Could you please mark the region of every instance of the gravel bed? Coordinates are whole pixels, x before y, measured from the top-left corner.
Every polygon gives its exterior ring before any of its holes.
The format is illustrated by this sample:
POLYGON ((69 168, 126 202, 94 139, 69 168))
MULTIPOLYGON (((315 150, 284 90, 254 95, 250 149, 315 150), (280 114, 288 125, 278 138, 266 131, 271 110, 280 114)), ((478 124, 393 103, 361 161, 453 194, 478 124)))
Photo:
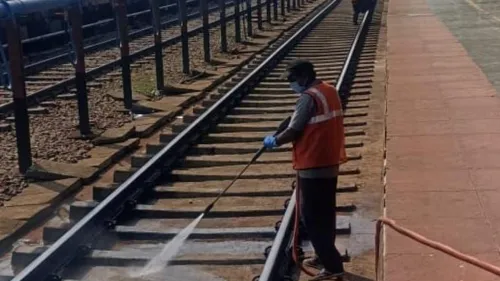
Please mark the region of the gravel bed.
MULTIPOLYGON (((78 117, 78 111, 76 100, 54 100, 54 106, 49 108, 49 114, 30 115, 30 124, 32 151, 33 159, 43 159, 66 163, 74 163, 89 157, 88 152, 93 146, 90 141, 72 139, 68 136, 77 131, 78 117)), ((118 77, 115 82, 107 83, 103 88, 89 90, 89 105, 91 124, 94 131, 99 131, 107 129, 120 127, 131 120, 130 116, 119 111, 123 106, 123 102, 114 100, 105 94, 110 90, 121 91, 120 80, 118 77)), ((0 188, 0 206, 27 187, 28 183, 17 171, 17 155, 14 129, 13 131, 0 133, 0 188)), ((181 48, 179 43, 164 50, 165 83, 177 83, 190 77, 181 72, 181 48)), ((212 57, 238 58, 238 51, 246 47, 235 42, 233 20, 227 24, 228 46, 229 54, 220 54, 220 32, 218 28, 211 30, 211 43, 212 57)), ((207 64, 203 61, 203 45, 202 34, 189 39, 190 49, 190 60, 191 68, 199 70, 214 69, 214 66, 207 64)), ((138 69, 133 69, 133 84, 147 76, 154 88, 154 64, 144 65, 138 69)), ((162 34, 167 38, 179 34, 179 28, 171 28, 162 34)), ((200 25, 200 21, 189 21, 190 28, 200 25)), ((219 15, 211 14, 211 20, 217 19, 219 15)), ((254 27, 255 31, 257 26, 255 22, 254 27)), ((263 13, 265 19, 265 7, 263 13)), ((270 27, 265 24, 266 29, 270 27)), ((242 34, 243 39, 246 37, 242 34)))

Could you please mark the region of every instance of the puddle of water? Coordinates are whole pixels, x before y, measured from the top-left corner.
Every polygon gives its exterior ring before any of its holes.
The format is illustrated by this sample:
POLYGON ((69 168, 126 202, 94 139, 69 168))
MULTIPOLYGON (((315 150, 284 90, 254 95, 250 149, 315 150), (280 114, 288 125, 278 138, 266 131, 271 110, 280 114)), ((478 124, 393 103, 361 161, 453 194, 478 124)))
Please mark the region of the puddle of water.
POLYGON ((128 274, 121 274, 121 275, 117 272, 110 271, 107 275, 107 279, 104 279, 102 274, 98 274, 100 279, 92 279, 95 280, 118 281, 227 281, 222 278, 201 270, 199 269, 194 269, 193 267, 181 266, 168 266, 170 267, 165 267, 160 270, 150 274, 146 276, 136 277, 127 276, 128 274))
MULTIPOLYGON (((183 246, 178 253, 178 255, 184 254, 189 255, 200 253, 222 254, 231 255, 256 254, 261 254, 270 243, 269 241, 217 241, 213 242, 199 241, 194 241, 192 242, 185 242, 183 246)), ((151 257, 159 254, 165 244, 134 244, 130 245, 124 245, 117 250, 123 252, 130 256, 151 257)))

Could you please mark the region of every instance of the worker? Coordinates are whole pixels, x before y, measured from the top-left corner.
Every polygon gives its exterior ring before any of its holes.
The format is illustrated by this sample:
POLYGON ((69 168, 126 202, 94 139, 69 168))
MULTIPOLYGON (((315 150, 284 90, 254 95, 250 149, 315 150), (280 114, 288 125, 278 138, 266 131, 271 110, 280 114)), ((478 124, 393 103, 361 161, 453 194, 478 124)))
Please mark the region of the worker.
POLYGON ((361 6, 359 2, 361 0, 351 0, 353 9, 353 21, 354 25, 358 25, 358 21, 359 13, 361 13, 360 9, 360 5, 361 6))
POLYGON ((374 0, 351 0, 353 8, 353 21, 354 25, 358 25, 358 18, 360 13, 365 13, 370 9, 371 9, 374 4, 374 0))
POLYGON ((266 136, 264 140, 264 146, 269 149, 291 142, 293 143, 293 167, 297 172, 297 183, 300 190, 300 210, 302 222, 315 251, 315 255, 311 258, 304 260, 303 265, 321 270, 311 281, 330 280, 342 280, 344 270, 340 254, 335 245, 336 216, 335 212, 336 202, 336 190, 339 165, 346 161, 342 106, 336 89, 331 85, 317 79, 314 67, 309 61, 298 60, 293 62, 288 66, 286 76, 292 90, 299 95, 294 112, 289 125, 284 131, 276 136, 266 136))

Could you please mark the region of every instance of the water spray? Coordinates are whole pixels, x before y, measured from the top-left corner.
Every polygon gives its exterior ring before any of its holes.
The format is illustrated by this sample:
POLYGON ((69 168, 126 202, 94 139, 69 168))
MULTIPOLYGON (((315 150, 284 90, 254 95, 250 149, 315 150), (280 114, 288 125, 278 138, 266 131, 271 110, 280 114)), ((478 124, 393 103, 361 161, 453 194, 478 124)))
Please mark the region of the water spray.
MULTIPOLYGON (((265 147, 261 147, 254 155, 250 161, 218 195, 205 209, 202 213, 169 242, 159 254, 150 261, 148 263, 138 274, 133 274, 133 277, 138 277, 152 274, 165 268, 168 264, 170 260, 176 256, 180 249, 199 223, 204 217, 204 216, 210 212, 218 201, 243 174, 262 154, 266 149, 265 147)), ((287 128, 292 117, 289 117, 281 122, 277 130, 272 136, 276 136, 287 128)))

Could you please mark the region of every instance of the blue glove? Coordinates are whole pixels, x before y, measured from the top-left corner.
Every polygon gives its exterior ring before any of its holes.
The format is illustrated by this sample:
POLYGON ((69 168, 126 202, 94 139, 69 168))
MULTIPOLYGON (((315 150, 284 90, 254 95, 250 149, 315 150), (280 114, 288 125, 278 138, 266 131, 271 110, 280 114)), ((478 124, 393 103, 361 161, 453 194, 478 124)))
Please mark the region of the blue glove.
POLYGON ((276 142, 276 138, 273 136, 266 136, 264 140, 264 147, 269 148, 267 149, 271 149, 277 146, 276 142))

